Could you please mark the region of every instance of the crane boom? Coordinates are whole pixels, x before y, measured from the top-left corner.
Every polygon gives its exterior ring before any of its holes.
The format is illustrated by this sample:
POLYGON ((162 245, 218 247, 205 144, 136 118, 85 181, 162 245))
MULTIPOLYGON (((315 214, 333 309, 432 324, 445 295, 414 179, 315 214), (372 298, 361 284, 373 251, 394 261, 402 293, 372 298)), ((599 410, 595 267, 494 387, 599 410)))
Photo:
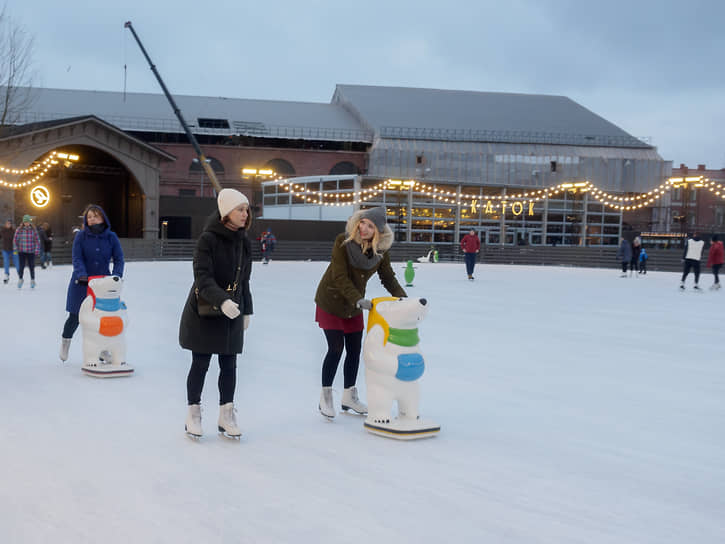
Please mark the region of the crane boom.
POLYGON ((151 69, 158 81, 176 116, 183 128, 189 141, 193 147, 197 154, 200 164, 209 178, 215 190, 219 192, 222 188, 213 169, 206 158, 197 141, 186 122, 181 112, 167 88, 158 71, 146 51, 134 29, 131 22, 128 21, 123 25, 130 30, 148 63, 151 69))

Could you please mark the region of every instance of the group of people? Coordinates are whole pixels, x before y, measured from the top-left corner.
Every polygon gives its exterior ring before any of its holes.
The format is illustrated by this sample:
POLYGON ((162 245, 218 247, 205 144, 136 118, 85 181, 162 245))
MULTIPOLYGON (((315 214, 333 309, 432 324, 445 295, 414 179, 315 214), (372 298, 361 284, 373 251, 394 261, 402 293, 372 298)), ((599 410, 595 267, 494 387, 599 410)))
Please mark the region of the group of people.
POLYGON ((636 236, 631 244, 626 238, 620 237, 620 244, 617 252, 617 256, 620 261, 622 269, 621 277, 626 277, 629 266, 630 275, 647 273, 647 262, 649 257, 645 249, 642 245, 640 236, 636 236))
MULTIPOLYGON (((625 237, 621 238, 617 254, 622 266, 622 277, 626 277, 628 265, 632 276, 636 269, 638 274, 646 274, 648 256, 639 236, 633 239, 631 244, 625 237)), ((683 271, 679 288, 684 291, 686 279, 692 271, 694 276, 694 289, 699 291, 700 263, 705 245, 705 241, 696 232, 687 237, 682 258, 683 266, 683 271)), ((719 272, 725 261, 725 253, 723 249, 723 243, 717 234, 712 234, 706 266, 711 268, 714 282, 710 288, 714 290, 720 289, 719 272)))
MULTIPOLYGON (((685 290, 685 281, 691 270, 694 275, 694 290, 700 290, 699 284, 700 272, 700 262, 705 243, 696 231, 686 240, 683 256, 683 272, 680 285, 681 290, 685 290)), ((725 251, 723 247, 723 243, 717 234, 713 234, 711 238, 711 243, 708 255, 706 266, 711 268, 713 275, 713 283, 709 289, 715 290, 720 289, 721 285, 719 281, 719 272, 725 260, 725 251)))
MULTIPOLYGON (((186 379, 187 409, 185 431, 196 438, 202 435, 201 396, 212 356, 216 353, 220 370, 218 384, 220 409, 217 427, 220 432, 232 437, 241 436, 234 405, 237 359, 243 348, 245 332, 249 326, 253 309, 250 281, 252 262, 251 244, 247 235, 251 222, 248 198, 235 189, 222 189, 217 196, 217 208, 208 218, 194 251, 193 264, 193 281, 181 314, 179 329, 179 345, 191 352, 191 365, 186 379)), ((327 346, 321 367, 321 389, 318 409, 325 418, 333 419, 337 413, 332 387, 344 351, 343 376, 344 386, 340 408, 361 415, 367 415, 367 405, 360 399, 356 385, 361 353, 364 324, 363 311, 372 309, 372 301, 366 297, 366 286, 372 275, 377 274, 384 288, 394 297, 407 297, 406 293, 397 280, 390 261, 390 250, 395 236, 386 221, 385 207, 375 207, 355 212, 348 220, 345 229, 334 241, 330 262, 322 276, 315 293, 315 321, 322 330, 327 346)), ((85 297, 89 277, 112 274, 123 277, 124 259, 120 243, 104 211, 98 205, 88 205, 83 214, 83 226, 74 239, 72 253, 73 270, 68 288, 66 306, 68 314, 61 337, 60 359, 67 360, 71 340, 77 328, 80 304, 85 297)), ((684 281, 690 269, 694 270, 696 285, 699 278, 699 261, 704 242, 695 234, 686 244, 684 281)), ((480 249, 480 242, 474 230, 460 244, 465 253, 468 276, 472 279, 476 255, 480 249)), ((624 274, 628 264, 641 263, 643 251, 640 239, 630 245, 623 243, 620 248, 624 274)), ((715 283, 719 289, 718 272, 723 263, 723 244, 714 235, 708 262, 713 268, 715 283)))
POLYGON ((44 269, 52 264, 52 230, 46 221, 36 228, 33 223, 33 217, 28 214, 24 214, 20 225, 15 229, 12 219, 7 219, 4 225, 0 230, 0 236, 2 240, 2 251, 4 271, 3 283, 8 285, 10 278, 10 266, 12 262, 18 277, 17 287, 22 288, 24 284, 24 274, 26 266, 29 271, 31 288, 35 288, 36 284, 35 277, 35 262, 36 257, 40 259, 40 266, 44 269))
MULTIPOLYGON (((186 383, 188 409, 185 422, 185 432, 194 437, 202 436, 201 395, 212 355, 216 354, 220 370, 218 384, 220 408, 217 429, 229 437, 241 436, 234 405, 237 356, 242 352, 245 332, 249 326, 253 309, 249 280, 251 271, 252 253, 247 233, 251 222, 248 199, 239 190, 223 189, 217 196, 217 209, 208 219, 195 248, 193 262, 194 280, 187 297, 180 320, 179 341, 182 348, 190 350, 192 360, 186 383), (216 312, 200 311, 201 305, 216 308, 216 312)), ((340 409, 363 415, 367 414, 367 405, 360 399, 356 386, 364 327, 363 310, 372 310, 372 302, 365 296, 368 279, 377 273, 383 285, 392 296, 405 297, 406 293, 396 279, 391 265, 389 251, 393 242, 393 233, 386 221, 386 210, 380 206, 356 212, 349 218, 344 232, 338 235, 333 246, 331 260, 318 285, 314 299, 316 304, 315 320, 323 332, 327 345, 327 351, 322 361, 319 411, 325 418, 333 418, 337 415, 332 393, 332 384, 344 351, 343 375, 344 387, 340 409)))

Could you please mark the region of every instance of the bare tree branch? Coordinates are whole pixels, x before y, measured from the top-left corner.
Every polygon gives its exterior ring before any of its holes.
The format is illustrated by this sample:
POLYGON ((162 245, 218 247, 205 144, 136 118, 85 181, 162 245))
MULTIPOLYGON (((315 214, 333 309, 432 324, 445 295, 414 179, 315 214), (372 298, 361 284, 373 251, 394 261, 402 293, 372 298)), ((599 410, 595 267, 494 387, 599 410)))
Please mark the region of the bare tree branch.
POLYGON ((34 40, 25 28, 16 23, 7 13, 4 6, 0 12, 0 128, 18 123, 32 105, 32 88, 34 75, 33 62, 34 40))

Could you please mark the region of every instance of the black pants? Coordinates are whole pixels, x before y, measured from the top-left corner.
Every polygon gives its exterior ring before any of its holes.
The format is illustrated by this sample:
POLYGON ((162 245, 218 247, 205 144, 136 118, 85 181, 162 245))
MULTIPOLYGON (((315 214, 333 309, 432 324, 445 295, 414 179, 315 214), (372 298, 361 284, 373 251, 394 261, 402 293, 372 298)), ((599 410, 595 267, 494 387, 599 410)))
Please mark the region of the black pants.
POLYGON ((78 314, 69 313, 68 317, 65 323, 63 328, 62 337, 68 339, 72 338, 79 325, 79 319, 78 314))
MULTIPOLYGON (((206 375, 209 367, 212 354, 207 354, 192 352, 192 364, 187 379, 187 399, 189 405, 201 403, 201 396, 206 375)), ((220 400, 219 404, 222 405, 233 401, 236 385, 236 354, 218 354, 218 358, 220 370, 218 381, 218 385, 220 400)))
POLYGON ((645 274, 646 274, 647 270, 647 260, 645 259, 639 261, 639 272, 645 274))
POLYGON ((722 264, 716 264, 712 266, 712 272, 714 276, 714 282, 715 284, 719 284, 719 273, 720 269, 722 266, 722 264))
POLYGON ((35 280, 35 255, 32 253, 28 253, 18 252, 19 266, 18 275, 20 279, 23 279, 26 262, 30 272, 30 276, 31 280, 35 280))
POLYGON ((683 275, 681 281, 684 282, 689 273, 691 269, 694 271, 695 280, 695 284, 699 283, 700 269, 700 261, 693 259, 685 259, 683 275))
POLYGON ((466 267, 466 271, 468 276, 472 276, 473 274, 476 262, 476 258, 477 254, 473 253, 464 252, 464 258, 466 267))
POLYGON ((627 272, 628 264, 628 262, 626 261, 622 261, 621 264, 622 268, 622 272, 625 273, 627 272))
POLYGON ((323 361, 322 374, 322 387, 328 387, 332 386, 342 353, 344 347, 346 354, 343 368, 344 376, 344 388, 349 388, 356 384, 363 333, 362 331, 344 334, 342 330, 334 330, 324 329, 324 333, 328 343, 328 351, 323 361))

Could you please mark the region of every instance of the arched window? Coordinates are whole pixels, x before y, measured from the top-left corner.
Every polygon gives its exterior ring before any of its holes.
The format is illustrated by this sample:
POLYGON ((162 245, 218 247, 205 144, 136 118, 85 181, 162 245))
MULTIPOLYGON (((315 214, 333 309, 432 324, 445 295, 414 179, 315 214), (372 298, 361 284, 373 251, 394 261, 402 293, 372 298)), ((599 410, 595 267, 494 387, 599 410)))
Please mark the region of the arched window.
POLYGON ((265 167, 274 170, 275 174, 284 177, 292 177, 296 175, 294 167, 286 160, 277 158, 269 161, 265 164, 265 167))
MULTIPOLYGON (((223 174, 225 170, 223 164, 217 159, 213 157, 207 157, 207 160, 215 173, 223 174)), ((189 174, 196 173, 201 173, 202 167, 197 158, 193 158, 189 168, 189 174)))
POLYGON ((344 161, 338 163, 333 166, 329 173, 331 175, 338 175, 359 174, 360 172, 356 165, 348 161, 344 161))

